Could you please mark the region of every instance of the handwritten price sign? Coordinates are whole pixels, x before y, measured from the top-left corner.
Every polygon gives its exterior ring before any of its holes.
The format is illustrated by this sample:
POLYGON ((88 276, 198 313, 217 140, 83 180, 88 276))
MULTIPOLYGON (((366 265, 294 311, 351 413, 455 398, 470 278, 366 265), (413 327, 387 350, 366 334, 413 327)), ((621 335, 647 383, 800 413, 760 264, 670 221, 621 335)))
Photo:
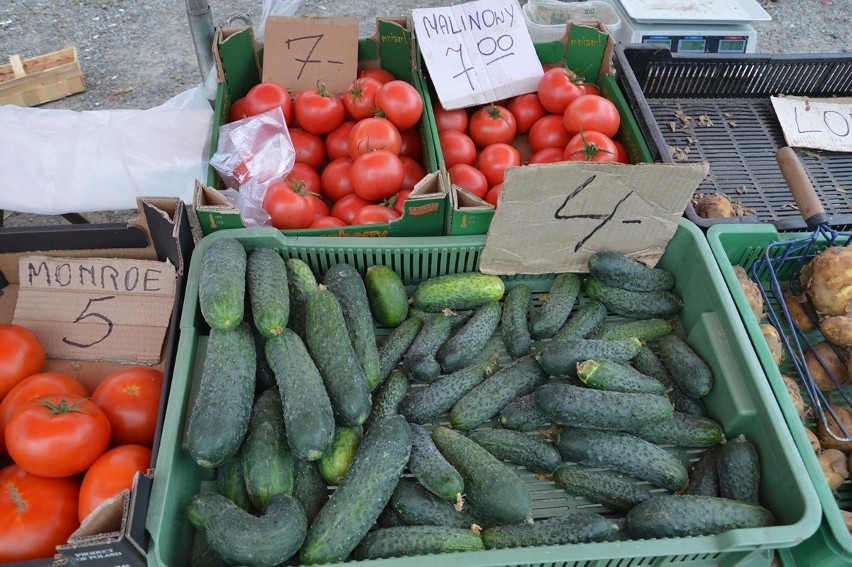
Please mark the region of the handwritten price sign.
POLYGON ((444 108, 453 109, 476 105, 535 91, 543 72, 524 21, 519 3, 515 0, 479 0, 453 6, 427 9, 413 9, 412 16, 422 55, 439 98, 444 108))
POLYGON ((841 152, 852 152, 852 98, 819 99, 794 97, 771 97, 771 101, 782 128, 787 144, 792 147, 802 147, 841 152))

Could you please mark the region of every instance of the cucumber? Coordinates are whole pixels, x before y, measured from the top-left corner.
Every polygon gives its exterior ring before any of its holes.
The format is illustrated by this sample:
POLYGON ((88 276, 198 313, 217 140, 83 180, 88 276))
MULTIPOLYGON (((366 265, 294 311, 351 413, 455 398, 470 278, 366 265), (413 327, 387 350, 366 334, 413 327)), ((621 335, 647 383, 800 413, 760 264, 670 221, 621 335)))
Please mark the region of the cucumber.
POLYGON ((294 477, 293 496, 301 503, 309 524, 311 523, 319 511, 325 504, 329 498, 327 485, 319 470, 317 461, 309 461, 297 458, 294 462, 294 477))
POLYGON ((615 314, 638 319, 658 318, 667 319, 675 317, 684 305, 681 298, 671 291, 633 291, 609 285, 596 278, 589 278, 586 282, 586 291, 589 297, 602 303, 607 307, 608 311, 615 314))
POLYGON ((325 385, 337 422, 345 426, 355 426, 363 424, 370 412, 371 406, 370 390, 364 371, 359 362, 349 337, 341 305, 336 296, 326 289, 321 288, 309 297, 306 324, 306 342, 310 355, 315 362, 325 385))
POLYGON ((683 493, 685 494, 709 496, 720 496, 719 492, 717 466, 723 444, 718 444, 706 450, 691 468, 690 473, 689 483, 683 493))
POLYGON ((557 332, 552 338, 556 340, 559 339, 579 339, 587 337, 604 322, 607 316, 607 309, 603 304, 597 301, 588 301, 580 307, 576 311, 557 332))
POLYGON ((605 359, 591 359, 582 362, 577 365, 578 376, 585 385, 595 389, 631 393, 647 393, 659 395, 665 395, 667 390, 665 385, 655 378, 643 374, 632 367, 605 359))
POLYGON ((657 339, 670 334, 674 329, 677 320, 668 320, 657 318, 651 318, 623 322, 605 323, 592 332, 588 337, 594 339, 615 340, 635 337, 643 341, 649 341, 657 339))
POLYGON ((635 356, 642 345, 638 339, 632 338, 624 340, 617 340, 567 339, 553 340, 548 343, 535 355, 538 362, 547 373, 554 376, 577 376, 576 367, 579 362, 590 359, 599 358, 605 358, 617 362, 626 362, 635 356))
POLYGON ((246 270, 246 282, 254 325, 263 336, 271 336, 280 334, 288 323, 290 303, 286 264, 278 251, 268 248, 260 248, 253 251, 248 255, 246 270))
POLYGON ((341 263, 330 266, 323 278, 323 283, 338 299, 342 309, 344 318, 354 351, 364 373, 370 390, 374 389, 381 383, 378 351, 372 313, 364 281, 356 268, 348 264, 341 263))
POLYGON ((436 381, 426 386, 410 392, 399 405, 399 411, 411 423, 423 424, 432 422, 448 412, 458 400, 484 380, 488 378, 498 370, 497 360, 494 357, 461 369, 440 378, 436 381))
POLYGON ((667 398, 656 394, 612 392, 560 383, 549 383, 536 390, 536 403, 544 415, 548 416, 552 422, 565 426, 582 427, 607 430, 631 431, 670 419, 674 410, 667 398))
POLYGON ((403 525, 435 525, 459 528, 468 528, 476 523, 475 519, 464 511, 460 511, 455 508, 454 504, 438 497, 412 479, 401 478, 388 504, 394 517, 403 525))
POLYGON ((635 291, 660 291, 669 290, 674 287, 674 277, 672 273, 659 268, 650 268, 644 264, 616 252, 608 251, 603 251, 590 256, 587 263, 591 276, 613 286, 635 291))
POLYGON ((252 411, 249 429, 240 450, 242 458, 244 480, 249 497, 254 507, 260 510, 264 509, 270 498, 279 494, 292 494, 294 481, 294 458, 287 441, 282 412, 281 398, 276 387, 263 392, 256 400, 252 411))
POLYGON ((408 469, 424 488, 442 499, 455 502, 464 493, 464 480, 460 474, 444 457, 437 448, 428 431, 420 425, 410 424, 412 435, 412 447, 408 465, 408 469))
POLYGON ((281 395, 284 421, 290 448, 296 457, 306 460, 317 460, 332 442, 335 426, 333 409, 321 375, 302 341, 294 331, 286 328, 281 335, 268 339, 266 347, 266 359, 274 371, 281 395))
POLYGON ((322 455, 318 462, 318 467, 322 476, 329 484, 338 485, 342 480, 350 468, 363 437, 363 428, 359 426, 348 427, 340 426, 335 430, 332 442, 328 448, 322 455))
POLYGON ((435 356, 438 350, 449 337, 452 331, 451 318, 443 312, 432 316, 424 321, 421 329, 403 357, 403 369, 412 382, 425 383, 430 383, 439 378, 441 367, 435 356))
POLYGON ((409 457, 411 446, 411 434, 409 426, 401 415, 386 417, 376 422, 365 434, 351 467, 332 497, 315 518, 309 529, 300 553, 301 562, 309 564, 343 562, 365 536, 389 501, 409 457))
POLYGON ((375 265, 367 268, 364 278, 364 282, 372 311, 377 321, 386 326, 396 327, 408 317, 408 296, 404 285, 399 275, 391 267, 375 265))
POLYGON ((660 357, 673 379, 684 393, 693 398, 701 398, 707 395, 712 388, 714 380, 710 368, 686 342, 676 335, 672 334, 659 339, 658 346, 660 357))
POLYGON ((562 459, 560 454, 553 444, 537 434, 533 435, 507 429, 480 429, 470 433, 468 437, 481 446, 498 459, 522 466, 535 473, 553 473, 562 463, 562 459))
POLYGON ((500 322, 502 310, 498 302, 494 301, 480 306, 466 323, 449 337, 438 350, 435 357, 440 364, 443 372, 450 373, 465 367, 478 356, 496 330, 500 322))
POLYGON ((656 424, 635 430, 634 435, 659 445, 672 445, 690 448, 704 448, 711 447, 721 442, 724 438, 723 431, 719 423, 710 418, 697 416, 675 411, 671 418, 656 424))
POLYGON ((202 253, 198 287, 198 304, 203 317, 211 328, 222 330, 230 330, 235 328, 243 321, 245 305, 246 275, 247 256, 242 244, 234 238, 225 237, 213 241, 202 253))
POLYGON ((290 312, 287 326, 295 332, 304 340, 308 298, 318 289, 318 283, 312 270, 303 260, 296 258, 290 258, 285 261, 287 272, 290 303, 290 312))
POLYGON ((610 535, 614 528, 610 521, 599 514, 587 511, 570 511, 564 514, 546 519, 537 521, 531 525, 523 524, 489 527, 482 531, 482 540, 486 549, 493 549, 532 546, 574 544, 605 541, 610 535))
POLYGON ((580 277, 574 273, 562 273, 557 275, 552 284, 546 299, 539 307, 532 310, 529 323, 531 335, 535 339, 551 338, 565 323, 575 304, 580 288, 580 277))
POLYGON ((698 416, 707 416, 706 410, 700 399, 690 397, 685 394, 672 378, 665 366, 656 354, 648 346, 643 345, 639 352, 631 361, 632 365, 642 373, 656 378, 667 387, 669 398, 677 411, 698 416))
POLYGON ((519 358, 529 353, 532 345, 532 341, 528 321, 528 314, 531 304, 531 290, 526 284, 518 284, 507 293, 504 300, 501 321, 501 334, 507 353, 513 358, 519 358))
POLYGON ((469 529, 463 529, 440 526, 398 526, 400 527, 380 528, 370 532, 358 546, 354 553, 354 558, 358 560, 367 560, 407 556, 484 550, 482 538, 475 532, 469 529))
POLYGON ((194 495, 188 505, 187 517, 196 528, 205 530, 208 545, 230 564, 261 567, 283 563, 297 552, 305 539, 307 528, 307 520, 300 504, 291 495, 283 494, 272 497, 260 517, 250 514, 220 494, 207 492, 194 495))
POLYGON ((499 415, 500 422, 503 428, 525 432, 534 431, 551 425, 550 419, 540 409, 535 401, 535 391, 531 393, 518 397, 503 408, 499 415))
POLYGON ((634 538, 664 538, 712 535, 733 529, 764 527, 775 524, 775 518, 771 512, 761 506, 730 499, 710 496, 688 495, 658 495, 628 511, 626 518, 626 529, 634 538))
POLYGON ((422 321, 416 317, 409 317, 394 329, 384 340, 379 348, 379 364, 380 370, 379 375, 381 384, 385 381, 393 370, 397 367, 402 360, 405 354, 419 333, 423 325, 422 321))
MULTIPOLYGON (((446 316, 450 318, 452 329, 454 330, 462 326, 473 314, 475 310, 457 310, 445 309, 440 311, 446 316)), ((410 307, 409 310, 409 317, 415 317, 419 319, 423 322, 432 317, 435 316, 435 312, 426 311, 410 307)))
POLYGON ((261 392, 276 385, 276 381, 275 376, 266 359, 265 352, 266 337, 261 334, 256 329, 252 328, 252 335, 254 340, 256 363, 255 396, 261 392))
POLYGON ((433 440, 440 451, 461 474, 465 483, 465 499, 475 517, 480 518, 488 525, 500 525, 524 522, 532 524, 532 501, 524 481, 511 469, 473 441, 453 430, 440 426, 432 431, 433 440))
POLYGON ((365 429, 371 427, 373 423, 384 417, 398 414, 400 405, 409 390, 409 381, 405 373, 398 369, 391 372, 390 376, 385 381, 379 390, 374 399, 370 415, 364 425, 365 429))
POLYGON ((554 483, 568 493, 602 505, 611 510, 619 512, 624 512, 652 497, 647 487, 624 477, 612 475, 602 471, 597 471, 577 466, 563 466, 555 471, 553 475, 554 483))
POLYGON ((628 433, 611 431, 602 431, 573 427, 564 427, 560 433, 557 444, 559 450, 565 460, 591 467, 606 468, 642 479, 673 492, 677 492, 685 487, 688 481, 688 472, 679 459, 662 448, 628 433))
POLYGON ((758 504, 761 475, 759 457, 756 447, 742 434, 726 442, 721 450, 717 464, 717 470, 720 496, 754 504, 758 504))
MULTIPOLYGON (((401 518, 391 506, 390 501, 387 506, 383 510, 377 519, 377 525, 380 527, 395 527, 409 525, 401 519, 401 518)), ((434 495, 431 496, 440 502, 434 495)))
POLYGON ((239 450, 234 456, 228 459, 216 469, 216 491, 226 497, 240 507, 248 512, 253 513, 255 509, 249 498, 243 474, 243 464, 239 450))
POLYGON ((461 430, 470 430, 497 415, 501 409, 517 397, 530 393, 547 380, 547 375, 530 355, 519 359, 495 372, 491 377, 476 386, 455 403, 449 413, 449 420, 453 428, 461 430))
POLYGON ((499 301, 503 296, 505 289, 505 285, 502 279, 495 275, 476 273, 457 273, 431 278, 420 283, 415 290, 412 296, 412 303, 415 308, 427 311, 437 312, 446 309, 457 310, 474 309, 491 301, 499 301))
POLYGON ((243 323, 234 329, 226 330, 211 328, 196 397, 187 422, 186 440, 187 450, 197 464, 203 467, 217 467, 236 454, 247 432, 254 399, 256 362, 253 338, 247 324, 243 323))

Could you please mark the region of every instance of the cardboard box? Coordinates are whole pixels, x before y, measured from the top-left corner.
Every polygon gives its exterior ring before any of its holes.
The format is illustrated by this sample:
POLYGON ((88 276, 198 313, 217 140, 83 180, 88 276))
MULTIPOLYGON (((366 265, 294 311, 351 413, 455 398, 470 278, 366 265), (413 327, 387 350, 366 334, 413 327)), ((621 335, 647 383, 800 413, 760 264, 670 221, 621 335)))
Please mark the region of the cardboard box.
MULTIPOLYGON (((145 525, 153 472, 156 468, 157 455, 178 340, 179 322, 185 284, 185 270, 188 266, 193 243, 184 202, 176 198, 152 198, 138 199, 139 216, 129 223, 87 224, 0 229, 0 322, 7 323, 13 321, 19 297, 27 293, 20 285, 19 262, 35 255, 53 258, 73 258, 77 259, 116 258, 167 263, 174 267, 175 279, 173 304, 161 348, 159 362, 152 366, 162 370, 164 378, 155 440, 152 450, 152 463, 147 475, 137 475, 134 488, 105 503, 90 515, 65 545, 58 546, 56 557, 28 562, 33 564, 78 565, 93 567, 123 565, 142 566, 147 564, 148 536, 145 525)), ((49 358, 44 370, 62 372, 77 378, 93 390, 104 377, 126 365, 111 361, 49 358)))

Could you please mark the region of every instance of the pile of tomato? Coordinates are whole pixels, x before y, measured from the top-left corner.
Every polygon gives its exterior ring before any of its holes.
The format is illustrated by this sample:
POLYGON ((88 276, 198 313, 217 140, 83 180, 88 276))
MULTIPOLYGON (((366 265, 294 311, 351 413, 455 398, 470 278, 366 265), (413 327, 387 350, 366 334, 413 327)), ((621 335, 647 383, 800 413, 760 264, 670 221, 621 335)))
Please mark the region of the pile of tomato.
POLYGON ((405 201, 413 188, 427 173, 421 163, 422 143, 417 127, 423 111, 423 99, 414 86, 381 69, 364 69, 343 93, 330 93, 321 82, 313 89, 292 93, 278 83, 267 81, 254 86, 245 96, 232 102, 229 113, 229 121, 239 120, 281 107, 296 154, 295 166, 285 178, 274 182, 266 189, 261 207, 271 216, 273 226, 280 229, 296 229, 386 223, 403 215, 405 201))
POLYGON ((81 381, 64 373, 44 371, 46 356, 43 346, 28 328, 12 324, 0 325, 0 563, 52 557, 57 545, 63 544, 88 514, 104 501, 129 488, 137 471, 145 472, 150 466, 163 379, 161 371, 145 366, 126 367, 103 378, 91 392, 81 381))
POLYGON ((520 95, 507 100, 473 108, 448 110, 438 105, 432 106, 445 166, 452 183, 497 207, 505 171, 510 167, 573 160, 630 163, 624 146, 614 138, 620 126, 620 116, 614 104, 602 96, 595 85, 581 81, 569 70, 563 67, 554 67, 546 71, 538 83, 537 92, 520 95), (523 157, 519 149, 518 136, 524 136, 532 154, 523 157))

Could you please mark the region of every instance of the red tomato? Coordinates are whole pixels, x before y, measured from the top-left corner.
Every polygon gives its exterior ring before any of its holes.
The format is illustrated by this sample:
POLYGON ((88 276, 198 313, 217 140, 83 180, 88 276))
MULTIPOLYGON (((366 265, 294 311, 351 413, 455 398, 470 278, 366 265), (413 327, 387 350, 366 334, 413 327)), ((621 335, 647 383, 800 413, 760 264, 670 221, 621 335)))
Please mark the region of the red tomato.
POLYGON ((468 191, 483 199, 487 193, 489 185, 486 177, 480 170, 473 166, 466 164, 456 164, 448 170, 449 178, 451 183, 468 191))
POLYGON ((233 122, 244 119, 248 116, 247 111, 247 100, 245 97, 241 97, 231 103, 229 110, 228 119, 229 122, 233 122))
POLYGON ((610 162, 617 162, 617 149, 611 138, 602 133, 594 131, 585 131, 574 136, 565 147, 564 154, 564 159, 571 161, 610 162))
POLYGON ((405 156, 418 161, 422 158, 422 141, 419 133, 417 129, 411 128, 400 132, 401 141, 400 156, 405 156))
POLYGON ((245 96, 246 100, 246 116, 254 116, 266 112, 276 107, 281 107, 285 122, 290 125, 293 118, 293 106, 291 96, 288 90, 280 84, 270 81, 266 81, 258 84, 251 88, 245 96))
POLYGON ((611 138, 617 134, 620 123, 620 117, 617 109, 613 103, 604 97, 590 94, 580 96, 568 105, 564 112, 563 120, 566 130, 573 135, 580 132, 593 131, 600 132, 611 138))
POLYGON ((570 102, 583 94, 582 88, 578 85, 576 76, 564 67, 547 70, 538 83, 537 93, 542 105, 549 113, 562 114, 570 102))
POLYGON ((531 165, 536 164, 553 163, 563 161, 564 148, 551 147, 549 148, 545 148, 533 154, 527 162, 531 165))
POLYGON ((614 145, 615 144, 617 152, 617 161, 620 163, 630 164, 631 162, 626 148, 621 142, 617 140, 613 140, 614 145))
POLYGON ((528 93, 513 98, 508 104, 507 108, 515 118, 518 134, 527 133, 535 122, 539 119, 548 114, 547 110, 543 107, 537 94, 535 93, 528 93))
POLYGON ((400 80, 386 82, 376 94, 376 105, 383 113, 385 117, 389 120, 400 130, 412 128, 420 121, 423 109, 423 100, 416 88, 407 82, 400 80))
POLYGON ((496 208, 497 208, 499 199, 503 184, 501 183, 490 188, 487 193, 484 200, 496 208))
POLYGON ((292 169, 284 179, 292 188, 298 192, 305 192, 314 193, 319 195, 322 191, 320 176, 315 169, 308 165, 303 163, 295 163, 292 169))
POLYGON ((449 130, 455 130, 463 133, 467 132, 469 120, 467 110, 462 108, 450 110, 445 109, 440 103, 435 103, 432 108, 435 121, 435 125, 438 132, 449 130))
POLYGON ((600 89, 593 83, 582 82, 580 85, 583 91, 583 94, 590 94, 601 95, 600 89))
POLYGON ((571 135, 565 128, 562 117, 558 115, 547 115, 536 122, 531 128, 529 134, 529 143, 534 153, 546 148, 555 147, 563 149, 571 138, 571 135))
POLYGON ((147 366, 132 366, 112 373, 103 379, 93 391, 91 399, 104 413, 110 421, 112 432, 112 445, 138 444, 150 447, 153 445, 163 384, 163 375, 161 371, 147 366))
POLYGON ((305 195, 307 199, 311 202, 315 212, 314 220, 322 217, 329 216, 330 212, 328 205, 318 196, 310 193, 305 195))
POLYGON ((14 386, 28 376, 41 371, 46 361, 45 351, 36 335, 25 327, 12 324, 0 324, 0 400, 4 397, 14 386))
POLYGON ((376 80, 383 84, 391 81, 396 80, 396 76, 389 71, 379 68, 368 68, 362 70, 358 73, 359 78, 371 78, 376 80))
POLYGON ((376 224, 384 224, 400 218, 400 214, 391 207, 377 204, 371 204, 362 208, 355 213, 352 223, 353 225, 376 224))
POLYGON ((477 153, 476 147, 472 139, 465 134, 454 130, 449 130, 439 133, 439 142, 443 156, 445 167, 448 169, 457 164, 464 164, 471 165, 475 162, 477 153))
POLYGON ((471 115, 469 125, 469 135, 478 149, 496 143, 511 143, 517 133, 517 126, 514 116, 507 108, 493 104, 479 108, 471 115))
POLYGON ((126 489, 131 489, 136 472, 146 473, 151 464, 151 449, 146 446, 131 444, 124 444, 116 447, 104 453, 89 467, 84 476, 80 487, 77 517, 81 523, 103 501, 110 499, 126 489))
POLYGON ((77 518, 78 498, 80 482, 78 477, 56 478, 46 478, 31 474, 15 463, 0 469, 0 562, 4 563, 37 559, 52 558, 56 551, 56 546, 66 543, 69 536, 80 525, 77 518))
POLYGON ((376 150, 386 150, 397 155, 400 153, 402 140, 399 131, 395 125, 385 118, 373 117, 356 122, 350 131, 348 141, 349 155, 353 160, 362 154, 376 150))
POLYGON ((5 438, 8 451, 13 460, 28 472, 44 477, 64 477, 80 473, 90 466, 108 447, 111 435, 111 427, 108 417, 91 400, 70 394, 52 394, 29 400, 13 413, 6 427, 5 438))
POLYGON ((328 93, 325 84, 321 83, 314 89, 305 91, 298 97, 295 103, 295 116, 302 128, 309 132, 316 134, 327 134, 342 124, 345 118, 345 107, 338 96, 328 93))
POLYGON ((326 158, 326 150, 324 140, 319 136, 298 128, 294 128, 289 130, 290 137, 296 152, 295 163, 303 163, 317 170, 321 168, 326 158))
POLYGON ((323 216, 315 219, 308 228, 327 228, 341 226, 346 226, 345 222, 335 217, 331 216, 323 216))
POLYGON ((496 143, 488 146, 481 151, 478 158, 477 165, 478 169, 482 171, 488 181, 489 187, 502 183, 506 171, 509 167, 518 166, 522 163, 519 151, 511 145, 506 143, 496 143))
POLYGON ((336 201, 345 196, 354 192, 350 177, 350 172, 353 160, 347 156, 335 159, 325 166, 321 175, 321 180, 322 194, 332 201, 336 201))
POLYGON ((373 203, 362 198, 355 193, 340 198, 332 207, 331 215, 341 220, 348 225, 352 224, 352 220, 359 209, 375 203, 373 203))
POLYGON ((31 375, 26 378, 13 387, 0 403, 0 453, 6 452, 4 431, 12 413, 19 407, 30 400, 44 395, 56 393, 68 393, 83 397, 89 397, 88 388, 78 380, 66 374, 55 372, 44 372, 31 375))
POLYGON ((355 193, 364 199, 374 203, 390 197, 400 190, 405 174, 403 163, 398 156, 386 150, 376 150, 357 157, 352 164, 350 172, 350 178, 355 193))
POLYGON ((277 229, 299 229, 308 227, 313 221, 315 216, 315 210, 313 204, 306 197, 303 189, 295 190, 287 181, 281 180, 270 185, 267 189, 262 202, 262 208, 270 215, 272 224, 277 229))
POLYGON ((330 161, 342 157, 350 157, 349 152, 349 135, 356 122, 351 121, 346 121, 337 128, 327 134, 324 140, 327 159, 330 161))
POLYGON ((366 77, 357 79, 347 87, 346 91, 342 96, 342 101, 347 112, 350 117, 357 121, 362 119, 374 116, 376 107, 375 99, 377 91, 382 87, 383 83, 373 78, 366 77))
POLYGON ((396 212, 401 216, 403 216, 405 211, 405 204, 411 192, 411 190, 402 189, 393 199, 393 207, 396 212))
POLYGON ((412 190, 417 183, 427 175, 425 168, 418 162, 410 158, 404 156, 400 156, 403 166, 404 174, 401 186, 401 190, 412 190))

